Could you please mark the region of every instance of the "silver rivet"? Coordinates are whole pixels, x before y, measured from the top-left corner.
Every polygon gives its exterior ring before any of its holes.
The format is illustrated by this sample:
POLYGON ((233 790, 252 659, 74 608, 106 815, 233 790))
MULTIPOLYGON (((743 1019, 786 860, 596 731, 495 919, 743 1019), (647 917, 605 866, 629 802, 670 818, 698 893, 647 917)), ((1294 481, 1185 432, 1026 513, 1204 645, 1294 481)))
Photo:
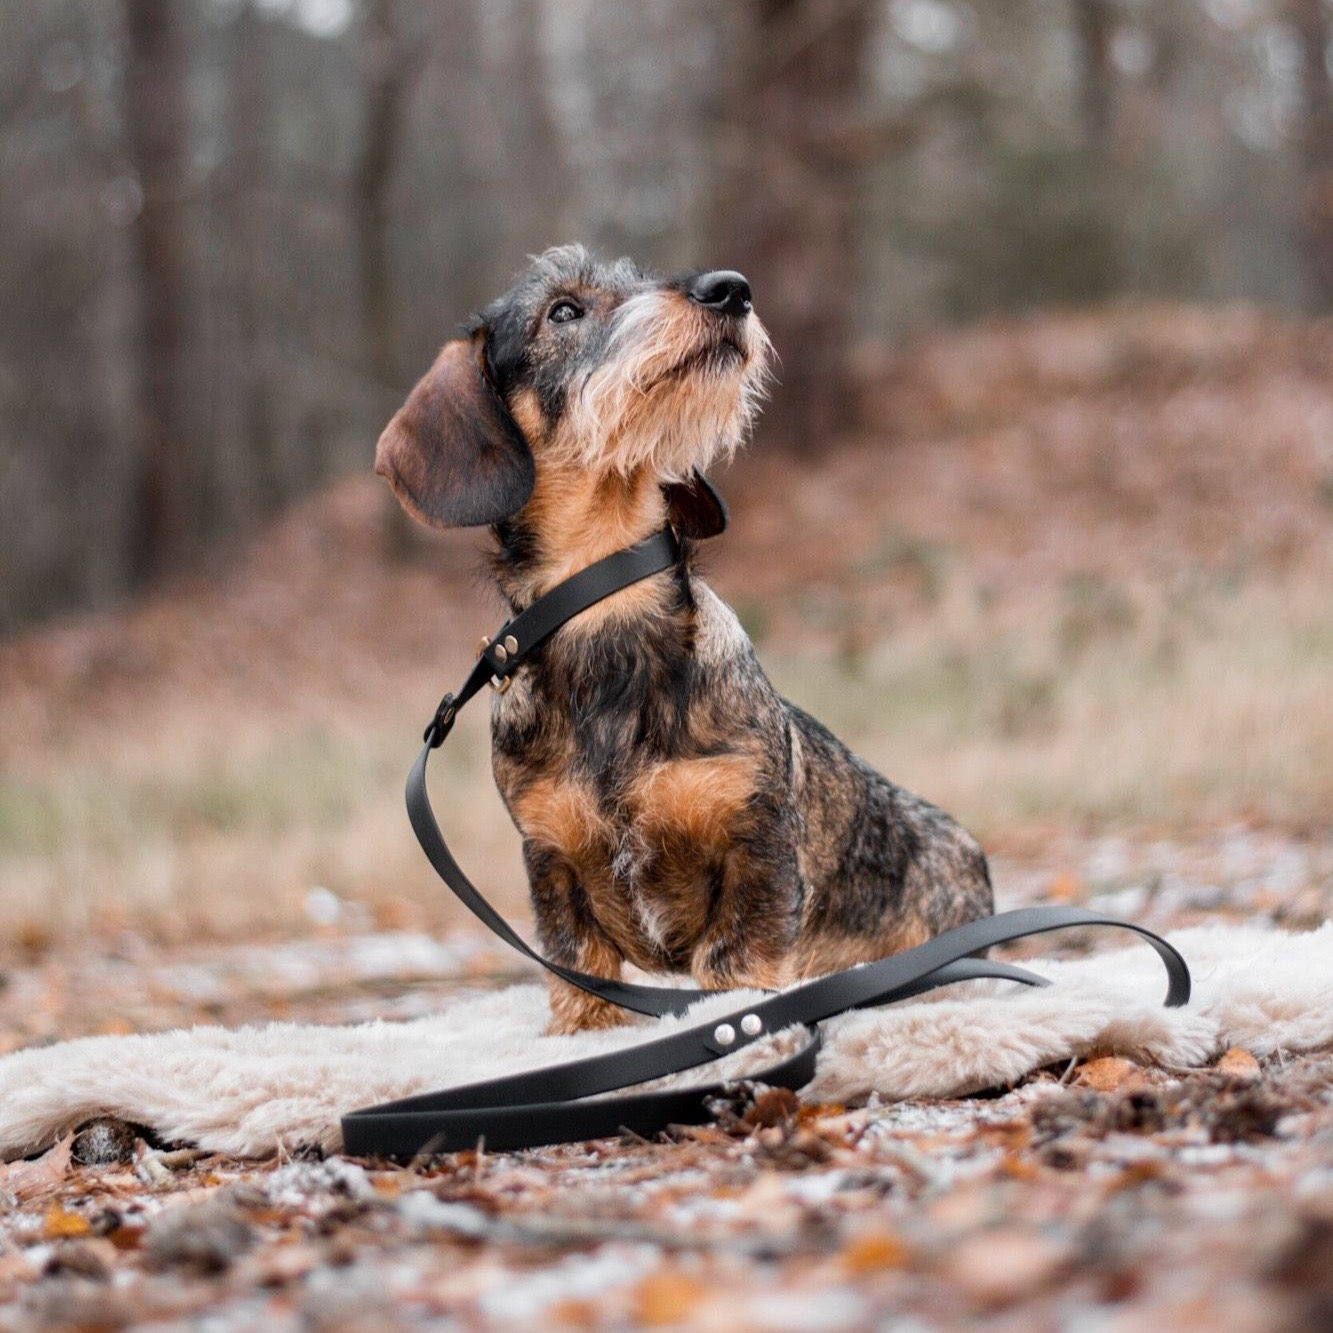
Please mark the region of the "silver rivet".
POLYGON ((508 652, 503 644, 496 644, 492 650, 492 655, 497 662, 503 664, 508 658, 508 652))
POLYGON ((740 1024, 742 1032, 749 1036, 757 1035, 763 1028, 763 1022, 758 1015, 751 1013, 743 1017, 740 1024))
POLYGON ((504 646, 508 653, 512 655, 518 653, 518 642, 513 635, 508 635, 503 642, 504 646))
POLYGON ((733 1044, 736 1039, 736 1033, 732 1024, 722 1023, 714 1031, 714 1040, 718 1045, 727 1046, 733 1044))

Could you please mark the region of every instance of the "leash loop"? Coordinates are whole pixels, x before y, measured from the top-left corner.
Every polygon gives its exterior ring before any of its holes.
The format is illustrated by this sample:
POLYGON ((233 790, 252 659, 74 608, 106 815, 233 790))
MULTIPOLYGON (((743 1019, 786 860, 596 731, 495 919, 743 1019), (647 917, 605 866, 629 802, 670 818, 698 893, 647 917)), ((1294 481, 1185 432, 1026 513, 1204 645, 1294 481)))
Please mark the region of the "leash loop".
MULTIPOLYGON (((672 1123, 702 1123, 711 1118, 708 1101, 726 1090, 725 1083, 607 1097, 602 1095, 692 1069, 794 1028, 804 1029, 804 1040, 796 1051, 751 1078, 796 1090, 814 1078, 820 1021, 850 1010, 897 1002, 955 982, 990 978, 1041 988, 1048 980, 1015 965, 975 955, 1028 936, 1071 927, 1101 926, 1132 930, 1156 951, 1169 977, 1164 1005, 1176 1008, 1189 1002, 1191 982, 1188 966, 1174 946, 1144 927, 1076 907, 1028 907, 972 921, 934 937, 915 948, 754 999, 744 1006, 625 1049, 356 1110, 341 1118, 346 1153, 410 1158, 422 1152, 458 1151, 484 1139, 489 1148, 506 1150, 613 1135, 626 1130, 650 1137, 672 1123)), ((429 800, 425 781, 428 758, 450 733, 460 708, 497 677, 506 688, 514 672, 548 637, 576 615, 616 591, 675 565, 682 551, 676 533, 668 529, 603 559, 556 586, 486 640, 461 689, 444 695, 423 735, 423 747, 409 774, 405 793, 409 820, 428 861, 461 903, 501 939, 554 975, 608 1002, 641 1014, 669 1019, 728 992, 639 985, 583 973, 545 958, 523 940, 466 877, 447 847, 429 800)))
POLYGON ((442 698, 423 734, 423 741, 429 749, 438 749, 452 729, 457 716, 458 707, 455 695, 448 691, 442 698))

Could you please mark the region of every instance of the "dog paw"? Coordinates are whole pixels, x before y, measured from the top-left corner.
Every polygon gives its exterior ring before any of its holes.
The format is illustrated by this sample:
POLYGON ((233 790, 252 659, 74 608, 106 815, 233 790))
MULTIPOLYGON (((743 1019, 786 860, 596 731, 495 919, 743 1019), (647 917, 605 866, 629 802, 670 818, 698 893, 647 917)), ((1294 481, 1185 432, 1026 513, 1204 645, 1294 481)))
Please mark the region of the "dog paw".
POLYGON ((551 1006, 551 1016, 544 1034, 555 1036, 571 1035, 578 1032, 594 1030, 603 1030, 623 1025, 629 1020, 626 1012, 611 1004, 590 995, 572 999, 554 999, 551 1006))

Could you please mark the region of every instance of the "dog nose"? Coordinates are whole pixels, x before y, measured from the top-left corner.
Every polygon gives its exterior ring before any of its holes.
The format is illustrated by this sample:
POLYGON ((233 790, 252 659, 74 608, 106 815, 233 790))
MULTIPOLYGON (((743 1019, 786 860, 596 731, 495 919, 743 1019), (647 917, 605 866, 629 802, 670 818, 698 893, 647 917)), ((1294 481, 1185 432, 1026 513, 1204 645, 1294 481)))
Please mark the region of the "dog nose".
POLYGON ((710 271, 698 275, 690 284, 687 290, 687 297, 696 303, 724 314, 739 316, 749 313, 752 307, 751 290, 748 281, 741 273, 733 271, 710 271))

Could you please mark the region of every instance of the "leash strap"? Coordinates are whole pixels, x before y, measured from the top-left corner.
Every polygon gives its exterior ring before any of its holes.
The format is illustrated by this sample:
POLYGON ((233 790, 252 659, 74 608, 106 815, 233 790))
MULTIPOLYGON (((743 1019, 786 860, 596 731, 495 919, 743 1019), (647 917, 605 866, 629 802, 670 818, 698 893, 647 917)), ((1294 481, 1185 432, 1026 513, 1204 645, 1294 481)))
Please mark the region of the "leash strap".
MULTIPOLYGON (((849 1010, 895 1002, 950 983, 986 977, 1044 987, 1046 979, 1013 965, 972 955, 1025 937, 1071 927, 1104 926, 1132 930, 1156 950, 1168 974, 1167 1007, 1187 1004, 1191 985, 1187 964, 1175 948, 1146 928, 1076 907, 1030 907, 969 922, 910 950, 771 994, 735 1011, 623 1050, 355 1110, 342 1118, 344 1150, 350 1154, 409 1158, 424 1152, 458 1151, 481 1142, 498 1151, 609 1136, 627 1130, 649 1137, 671 1124, 703 1123, 711 1118, 707 1100, 725 1091, 725 1083, 612 1097, 598 1096, 701 1066, 794 1026, 806 1029, 798 1051, 752 1077, 764 1083, 796 1089, 813 1079, 820 1042, 818 1021, 849 1010)), ((583 973, 548 960, 528 945, 469 881, 447 847, 429 800, 425 779, 429 756, 451 732, 459 710, 488 682, 502 690, 513 673, 559 626, 608 595, 677 564, 681 550, 676 536, 668 529, 595 563, 556 587, 496 631, 459 691, 444 695, 423 737, 423 748, 408 777, 406 795, 410 823, 432 867, 466 907, 505 942, 561 979, 622 1008, 655 1017, 683 1015, 695 1002, 727 992, 644 986, 583 973)))

